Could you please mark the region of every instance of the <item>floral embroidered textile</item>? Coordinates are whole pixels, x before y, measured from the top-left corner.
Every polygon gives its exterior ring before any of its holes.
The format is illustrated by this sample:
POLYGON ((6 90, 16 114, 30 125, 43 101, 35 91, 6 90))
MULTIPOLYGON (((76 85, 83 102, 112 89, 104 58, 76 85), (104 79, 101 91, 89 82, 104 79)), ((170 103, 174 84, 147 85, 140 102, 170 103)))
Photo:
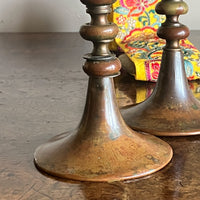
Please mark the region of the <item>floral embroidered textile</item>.
MULTIPOLYGON (((113 5, 113 11, 112 15, 113 21, 117 24, 119 28, 119 32, 115 40, 117 44, 127 55, 135 64, 135 69, 136 73, 132 75, 134 75, 136 80, 149 81, 156 81, 159 73, 162 55, 162 49, 165 45, 165 40, 159 38, 156 33, 158 28, 165 19, 165 16, 161 16, 156 14, 155 9, 155 5, 161 0, 117 0, 113 5)), ((186 74, 189 80, 198 79, 200 78, 200 53, 195 47, 188 39, 180 40, 180 45, 183 51, 186 74)))

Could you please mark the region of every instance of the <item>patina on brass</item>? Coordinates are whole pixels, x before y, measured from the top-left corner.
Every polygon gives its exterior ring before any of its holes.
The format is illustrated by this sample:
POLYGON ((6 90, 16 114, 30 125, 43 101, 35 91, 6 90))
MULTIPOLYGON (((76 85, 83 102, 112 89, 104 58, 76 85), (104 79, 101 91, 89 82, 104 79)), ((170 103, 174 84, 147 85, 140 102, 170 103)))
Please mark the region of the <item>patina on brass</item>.
POLYGON ((152 135, 140 134, 132 130, 126 125, 121 116, 117 106, 115 97, 112 77, 118 75, 121 65, 119 61, 115 56, 111 54, 108 48, 108 44, 116 36, 118 29, 116 25, 110 24, 107 20, 107 15, 111 12, 111 8, 110 4, 114 2, 109 0, 82 0, 82 3, 87 4, 87 11, 91 16, 92 22, 81 27, 80 33, 83 38, 94 42, 94 49, 92 53, 85 56, 86 61, 83 67, 84 71, 90 76, 89 81, 86 104, 83 116, 79 126, 76 130, 58 135, 45 144, 41 145, 35 152, 35 163, 38 168, 52 175, 64 178, 86 181, 114 181, 141 177, 157 171, 166 165, 172 159, 172 149, 168 144, 152 135))
POLYGON ((124 110, 123 113, 125 120, 131 128, 153 134, 163 136, 178 136, 200 134, 200 103, 193 95, 189 88, 185 73, 183 57, 179 44, 179 40, 185 38, 189 35, 189 31, 187 27, 179 23, 178 19, 179 15, 187 13, 188 9, 187 5, 181 0, 162 0, 156 7, 157 14, 166 14, 166 20, 158 30, 158 36, 166 40, 166 45, 163 50, 162 62, 158 80, 155 88, 151 96, 145 101, 135 106, 130 107, 124 110))

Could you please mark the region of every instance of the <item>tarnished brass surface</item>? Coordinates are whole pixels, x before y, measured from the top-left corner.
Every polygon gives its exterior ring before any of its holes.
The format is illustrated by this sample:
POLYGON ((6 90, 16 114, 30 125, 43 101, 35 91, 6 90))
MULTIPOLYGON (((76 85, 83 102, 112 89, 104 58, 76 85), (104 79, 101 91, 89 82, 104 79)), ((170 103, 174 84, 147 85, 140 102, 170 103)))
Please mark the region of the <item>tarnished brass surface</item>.
POLYGON ((45 171, 56 176, 80 180, 95 181, 111 181, 135 178, 147 175, 156 171, 163 167, 171 159, 172 153, 171 149, 167 143, 150 135, 141 134, 134 132, 129 128, 125 124, 119 113, 116 102, 113 100, 114 96, 112 79, 108 77, 106 78, 90 78, 89 82, 87 102, 82 120, 77 130, 59 135, 52 139, 46 144, 43 145, 38 148, 35 154, 36 162, 39 167, 45 171))
POLYGON ((172 149, 167 143, 153 136, 145 134, 140 134, 132 130, 126 125, 121 116, 117 105, 115 97, 112 77, 118 75, 121 66, 119 61, 115 56, 111 54, 108 48, 108 43, 117 35, 116 26, 107 22, 107 14, 111 12, 110 0, 100 2, 96 0, 85 1, 81 1, 88 6, 87 12, 91 15, 92 19, 90 23, 81 27, 80 32, 81 36, 86 39, 92 41, 94 45, 94 49, 92 53, 85 56, 86 61, 83 67, 84 71, 90 76, 89 80, 86 104, 83 116, 79 126, 76 130, 61 134, 53 138, 48 142, 37 148, 34 155, 36 165, 39 169, 52 175, 64 178, 86 181, 117 181, 127 179, 142 177, 153 173, 159 170, 169 163, 172 157, 172 149))
POLYGON ((158 30, 158 36, 166 40, 166 45, 163 50, 162 62, 158 80, 155 88, 151 96, 144 102, 135 106, 125 109, 123 113, 125 120, 131 128, 156 135, 165 136, 173 136, 194 135, 200 133, 200 103, 192 94, 189 88, 185 73, 183 57, 179 44, 179 40, 185 38, 189 35, 189 31, 187 27, 178 22, 178 15, 183 14, 187 12, 187 5, 181 0, 174 1, 170 0, 164 0, 157 4, 156 11, 160 14, 166 14, 167 18, 166 20, 158 30), (169 5, 169 8, 165 7, 169 5))

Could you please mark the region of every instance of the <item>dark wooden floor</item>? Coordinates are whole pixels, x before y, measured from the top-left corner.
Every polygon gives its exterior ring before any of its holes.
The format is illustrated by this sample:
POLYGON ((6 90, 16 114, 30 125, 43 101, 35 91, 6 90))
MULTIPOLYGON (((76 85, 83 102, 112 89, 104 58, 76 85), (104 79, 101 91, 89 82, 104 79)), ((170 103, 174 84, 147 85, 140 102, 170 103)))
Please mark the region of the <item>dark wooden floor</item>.
MULTIPOLYGON (((51 199, 56 200, 170 200, 174 199, 187 200, 200 200, 200 136, 186 137, 174 137, 162 138, 172 146, 174 151, 174 156, 170 164, 160 171, 145 178, 122 182, 104 183, 100 183, 80 182, 67 180, 65 181, 46 176, 37 171, 33 162, 33 154, 36 147, 45 142, 53 136, 74 128, 78 125, 83 111, 87 85, 87 76, 83 73, 82 68, 83 61, 82 55, 91 51, 91 44, 82 40, 78 34, 62 33, 64 34, 55 33, 53 34, 0 34, 0 200, 47 200, 51 199)), ((116 81, 116 86, 119 105, 122 107, 126 104, 134 103, 137 98, 135 84, 140 90, 153 87, 134 82, 130 77, 125 78, 121 76, 116 81)), ((191 39, 200 50, 200 32, 194 30, 191 34, 191 39)), ((193 90, 197 98, 200 91, 199 82, 195 82, 193 90)))

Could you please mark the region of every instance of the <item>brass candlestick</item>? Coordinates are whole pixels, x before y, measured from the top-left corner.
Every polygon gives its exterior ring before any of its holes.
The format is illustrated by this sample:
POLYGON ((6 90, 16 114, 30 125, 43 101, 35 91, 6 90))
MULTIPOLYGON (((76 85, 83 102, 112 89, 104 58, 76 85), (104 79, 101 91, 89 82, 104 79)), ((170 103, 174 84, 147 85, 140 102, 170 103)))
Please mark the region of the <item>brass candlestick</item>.
POLYGON ((171 160, 172 154, 172 149, 167 143, 153 136, 144 134, 140 134, 131 130, 123 121, 116 103, 113 84, 113 77, 118 75, 121 66, 119 61, 115 56, 111 54, 108 48, 108 44, 116 36, 118 29, 116 25, 108 22, 107 16, 111 11, 111 5, 115 0, 82 0, 81 2, 87 5, 87 11, 91 16, 91 22, 81 27, 80 33, 83 38, 94 42, 94 48, 92 53, 85 56, 86 61, 83 67, 84 71, 90 76, 89 81, 86 105, 82 119, 77 129, 71 132, 64 133, 55 137, 45 144, 41 145, 35 152, 35 162, 38 168, 52 175, 64 178, 86 181, 111 181, 128 179, 132 178, 136 178, 150 174, 162 168, 171 160))
POLYGON ((126 121, 131 128, 153 134, 163 136, 179 136, 199 134, 200 132, 200 103, 193 95, 189 88, 185 73, 183 57, 179 43, 180 39, 188 38, 189 32, 187 27, 179 23, 178 19, 179 15, 187 13, 188 9, 187 4, 182 1, 184 0, 162 0, 156 7, 157 14, 166 14, 166 20, 158 30, 158 36, 166 40, 166 45, 163 50, 162 62, 158 80, 155 88, 151 96, 145 101, 135 106, 124 110, 123 115, 126 121))

